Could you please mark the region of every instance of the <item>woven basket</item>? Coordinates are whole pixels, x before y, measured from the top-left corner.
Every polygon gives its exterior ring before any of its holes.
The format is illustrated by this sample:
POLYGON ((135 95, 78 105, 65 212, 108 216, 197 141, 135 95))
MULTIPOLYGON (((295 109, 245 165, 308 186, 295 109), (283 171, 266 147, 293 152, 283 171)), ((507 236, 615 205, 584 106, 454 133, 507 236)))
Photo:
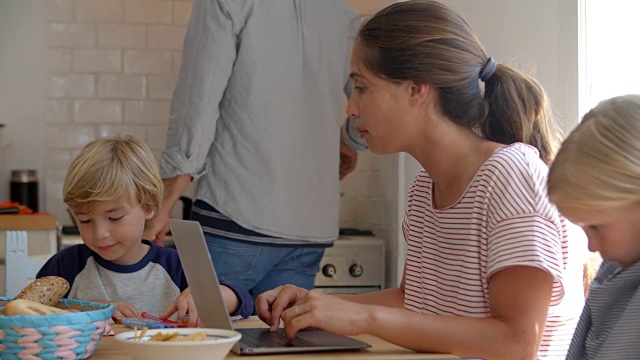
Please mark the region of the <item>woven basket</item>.
MULTIPOLYGON (((77 300, 62 299, 60 302, 69 309, 80 311, 67 314, 58 314, 35 316, 18 315, 10 316, 0 315, 0 359, 4 360, 23 359, 85 359, 92 355, 103 335, 110 331, 109 321, 115 309, 115 305, 89 302, 77 300)), ((0 304, 4 305, 10 298, 0 297, 0 304)))

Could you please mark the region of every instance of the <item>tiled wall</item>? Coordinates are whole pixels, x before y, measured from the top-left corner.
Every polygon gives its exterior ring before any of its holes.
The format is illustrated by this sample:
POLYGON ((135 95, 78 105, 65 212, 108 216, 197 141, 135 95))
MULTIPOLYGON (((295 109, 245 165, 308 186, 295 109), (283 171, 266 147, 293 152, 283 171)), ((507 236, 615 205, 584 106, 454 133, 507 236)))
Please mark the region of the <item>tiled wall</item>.
POLYGON ((61 196, 63 178, 70 162, 82 146, 96 137, 114 134, 130 134, 145 140, 158 156, 164 145, 171 98, 180 64, 182 44, 194 0, 46 0, 48 25, 48 51, 50 88, 45 111, 49 137, 46 175, 46 210, 56 213, 62 223, 69 223, 61 196))
MULTIPOLYGON (((158 156, 164 145, 171 98, 180 64, 182 43, 194 0, 46 0, 46 13, 48 24, 49 93, 46 102, 46 124, 49 136, 45 182, 46 190, 46 210, 55 213, 63 224, 70 224, 61 196, 63 179, 69 163, 83 145, 97 137, 113 134, 131 134, 145 140, 158 156)), ((341 226, 375 230, 376 234, 389 240, 395 236, 396 200, 396 156, 380 157, 367 153, 360 153, 357 170, 342 182, 341 226)), ((350 3, 361 12, 368 13, 392 1, 386 0, 354 0, 350 3)))

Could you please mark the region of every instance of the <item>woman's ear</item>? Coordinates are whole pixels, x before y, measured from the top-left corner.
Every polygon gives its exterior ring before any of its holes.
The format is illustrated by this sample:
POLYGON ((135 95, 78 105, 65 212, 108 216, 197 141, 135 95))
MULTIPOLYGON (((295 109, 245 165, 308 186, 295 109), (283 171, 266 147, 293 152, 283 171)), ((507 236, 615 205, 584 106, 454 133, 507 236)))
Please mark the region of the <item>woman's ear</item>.
POLYGON ((409 81, 410 100, 410 104, 414 106, 420 105, 426 101, 431 91, 431 87, 429 85, 421 83, 417 83, 413 81, 409 81))

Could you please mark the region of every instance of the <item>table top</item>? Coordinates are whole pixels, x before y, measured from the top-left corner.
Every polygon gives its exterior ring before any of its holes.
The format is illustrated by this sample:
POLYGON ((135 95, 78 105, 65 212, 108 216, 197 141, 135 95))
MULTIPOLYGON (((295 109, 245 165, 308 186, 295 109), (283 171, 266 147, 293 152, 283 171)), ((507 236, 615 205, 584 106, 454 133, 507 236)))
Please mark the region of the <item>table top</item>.
MULTIPOLYGON (((252 356, 248 357, 244 356, 240 356, 230 352, 226 359, 237 359, 241 358, 248 359, 329 359, 399 359, 435 359, 456 358, 455 356, 443 354, 434 354, 418 353, 408 349, 400 347, 373 336, 369 335, 360 335, 353 338, 369 343, 373 347, 360 351, 346 351, 291 354, 264 355, 252 356)), ((104 336, 90 360, 129 360, 131 359, 119 342, 116 341, 114 336, 104 336)), ((266 327, 267 326, 256 317, 254 316, 247 319, 234 322, 234 328, 266 327)), ((114 325, 113 330, 117 333, 132 330, 122 325, 114 325)))

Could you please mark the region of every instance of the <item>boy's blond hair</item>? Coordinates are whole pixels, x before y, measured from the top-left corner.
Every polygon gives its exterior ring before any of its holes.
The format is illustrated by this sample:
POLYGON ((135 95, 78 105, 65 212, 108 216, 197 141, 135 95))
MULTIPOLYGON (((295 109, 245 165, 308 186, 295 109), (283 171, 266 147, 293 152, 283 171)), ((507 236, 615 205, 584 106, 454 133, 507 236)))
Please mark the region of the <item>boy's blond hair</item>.
POLYGON ((89 211, 94 204, 98 202, 110 201, 124 196, 132 203, 141 205, 145 211, 155 211, 159 206, 163 193, 163 185, 156 160, 148 146, 142 141, 131 136, 112 136, 97 139, 87 144, 73 161, 70 166, 66 175, 63 187, 63 199, 72 211, 89 211))

